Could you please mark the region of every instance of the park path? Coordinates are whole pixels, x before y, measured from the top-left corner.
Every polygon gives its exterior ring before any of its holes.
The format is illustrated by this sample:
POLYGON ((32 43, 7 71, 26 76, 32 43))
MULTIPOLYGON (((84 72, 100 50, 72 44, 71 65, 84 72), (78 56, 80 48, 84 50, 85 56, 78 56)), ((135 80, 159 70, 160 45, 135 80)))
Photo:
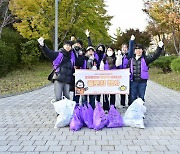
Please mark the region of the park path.
MULTIPOLYGON (((180 153, 180 93, 161 86, 149 80, 146 95, 146 101, 147 113, 144 121, 146 128, 142 129, 128 127, 116 128, 112 129, 106 128, 100 131, 91 130, 87 128, 83 128, 79 131, 75 132, 70 131, 68 127, 58 129, 54 129, 54 125, 56 120, 56 114, 50 101, 53 97, 53 85, 48 86, 34 91, 18 95, 2 98, 0 100, 0 154, 18 154, 22 153, 29 154, 100 154, 149 154, 175 154, 180 153)), ((119 108, 120 112, 123 116, 125 108, 119 108)))

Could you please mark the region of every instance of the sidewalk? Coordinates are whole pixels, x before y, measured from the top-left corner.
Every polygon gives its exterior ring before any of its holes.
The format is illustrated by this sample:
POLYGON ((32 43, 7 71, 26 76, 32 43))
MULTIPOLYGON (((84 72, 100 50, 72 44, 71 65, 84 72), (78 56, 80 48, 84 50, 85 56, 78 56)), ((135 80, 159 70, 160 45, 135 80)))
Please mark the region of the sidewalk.
MULTIPOLYGON (((150 154, 175 154, 180 153, 180 93, 174 91, 163 87, 149 80, 146 95, 146 102, 147 112, 146 119, 144 120, 146 129, 142 129, 127 127, 109 129, 111 128, 105 128, 101 131, 97 131, 84 128, 76 132, 69 131, 69 127, 58 129, 54 129, 54 125, 56 120, 56 114, 50 102, 54 95, 53 90, 53 85, 34 91, 20 95, 3 98, 0 99, 0 154, 18 154, 22 153, 29 154, 150 154)), ((123 115, 126 109, 120 109, 121 116, 123 115)))

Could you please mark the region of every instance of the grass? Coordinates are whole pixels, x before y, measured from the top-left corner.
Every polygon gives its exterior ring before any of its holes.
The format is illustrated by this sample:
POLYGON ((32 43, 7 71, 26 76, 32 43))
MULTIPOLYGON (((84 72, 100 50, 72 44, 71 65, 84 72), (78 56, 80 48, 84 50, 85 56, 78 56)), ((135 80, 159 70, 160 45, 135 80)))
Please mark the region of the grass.
POLYGON ((4 77, 0 78, 0 95, 9 94, 13 94, 21 92, 24 92, 38 88, 47 84, 50 83, 47 79, 47 77, 51 71, 52 69, 51 65, 52 66, 50 62, 40 62, 36 64, 32 66, 32 67, 29 71, 27 68, 19 69, 13 71, 9 73, 4 77))
POLYGON ((151 68, 149 69, 150 75, 150 80, 154 81, 166 87, 180 92, 180 72, 179 74, 174 72, 171 72, 164 74, 160 69, 156 68, 151 68))

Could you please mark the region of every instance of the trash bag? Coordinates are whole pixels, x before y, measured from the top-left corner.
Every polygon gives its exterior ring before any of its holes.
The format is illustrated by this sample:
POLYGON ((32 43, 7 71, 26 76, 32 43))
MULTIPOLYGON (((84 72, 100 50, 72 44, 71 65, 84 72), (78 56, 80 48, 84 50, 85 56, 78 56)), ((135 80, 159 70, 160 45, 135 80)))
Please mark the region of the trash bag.
POLYGON ((85 104, 82 108, 82 116, 83 120, 87 127, 91 129, 92 127, 93 129, 93 114, 94 112, 92 106, 88 103, 87 102, 87 107, 85 104))
POLYGON ((59 128, 64 127, 68 125, 69 125, 70 121, 72 117, 73 116, 69 116, 71 115, 61 113, 61 114, 58 115, 54 128, 59 128))
POLYGON ((93 125, 95 130, 99 130, 106 126, 108 122, 107 116, 106 115, 100 103, 98 102, 96 105, 95 110, 94 108, 93 121, 93 125))
POLYGON ((120 114, 117 109, 116 110, 113 104, 112 106, 111 104, 110 109, 108 113, 108 117, 106 118, 108 118, 108 122, 107 127, 110 128, 122 127, 123 125, 123 120, 120 114))
POLYGON ((83 126, 84 125, 82 117, 82 106, 76 105, 74 111, 73 116, 70 122, 70 130, 75 131, 76 131, 80 130, 83 126))
POLYGON ((52 100, 51 103, 53 104, 55 111, 59 114, 64 113, 65 109, 67 111, 72 115, 74 110, 74 108, 76 104, 76 102, 68 99, 67 98, 63 96, 62 100, 56 101, 52 100))
POLYGON ((133 101, 133 102, 128 108, 125 113, 123 117, 123 122, 125 126, 135 127, 140 128, 145 128, 143 118, 145 117, 146 107, 144 105, 145 102, 140 98, 137 99, 133 101))
POLYGON ((51 102, 54 106, 55 111, 59 114, 56 121, 54 128, 58 128, 67 126, 67 124, 68 126, 72 118, 75 105, 76 105, 76 102, 70 100, 64 97, 63 98, 63 99, 59 101, 53 102, 52 100, 51 102))

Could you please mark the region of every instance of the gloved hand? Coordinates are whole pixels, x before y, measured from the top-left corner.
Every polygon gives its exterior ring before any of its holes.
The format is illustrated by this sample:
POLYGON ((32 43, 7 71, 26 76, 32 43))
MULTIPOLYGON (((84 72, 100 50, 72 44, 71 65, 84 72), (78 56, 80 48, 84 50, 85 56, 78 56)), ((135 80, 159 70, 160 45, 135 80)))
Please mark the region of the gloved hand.
POLYGON ((135 40, 135 36, 133 35, 132 34, 130 39, 132 40, 135 40))
POLYGON ((44 39, 45 38, 41 37, 37 40, 38 42, 41 46, 44 46, 44 39))
POLYGON ((98 67, 94 66, 93 65, 92 70, 97 70, 97 68, 98 67))
POLYGON ((90 31, 87 29, 85 32, 86 36, 89 37, 90 31))
POLYGON ((161 49, 162 48, 164 44, 161 40, 159 43, 158 41, 158 45, 161 49))
POLYGON ((121 50, 118 50, 118 54, 116 55, 120 56, 122 54, 121 50))
POLYGON ((90 56, 89 57, 90 60, 94 60, 94 55, 92 55, 90 56))
POLYGON ((71 36, 71 41, 75 41, 75 37, 73 36, 71 36))

